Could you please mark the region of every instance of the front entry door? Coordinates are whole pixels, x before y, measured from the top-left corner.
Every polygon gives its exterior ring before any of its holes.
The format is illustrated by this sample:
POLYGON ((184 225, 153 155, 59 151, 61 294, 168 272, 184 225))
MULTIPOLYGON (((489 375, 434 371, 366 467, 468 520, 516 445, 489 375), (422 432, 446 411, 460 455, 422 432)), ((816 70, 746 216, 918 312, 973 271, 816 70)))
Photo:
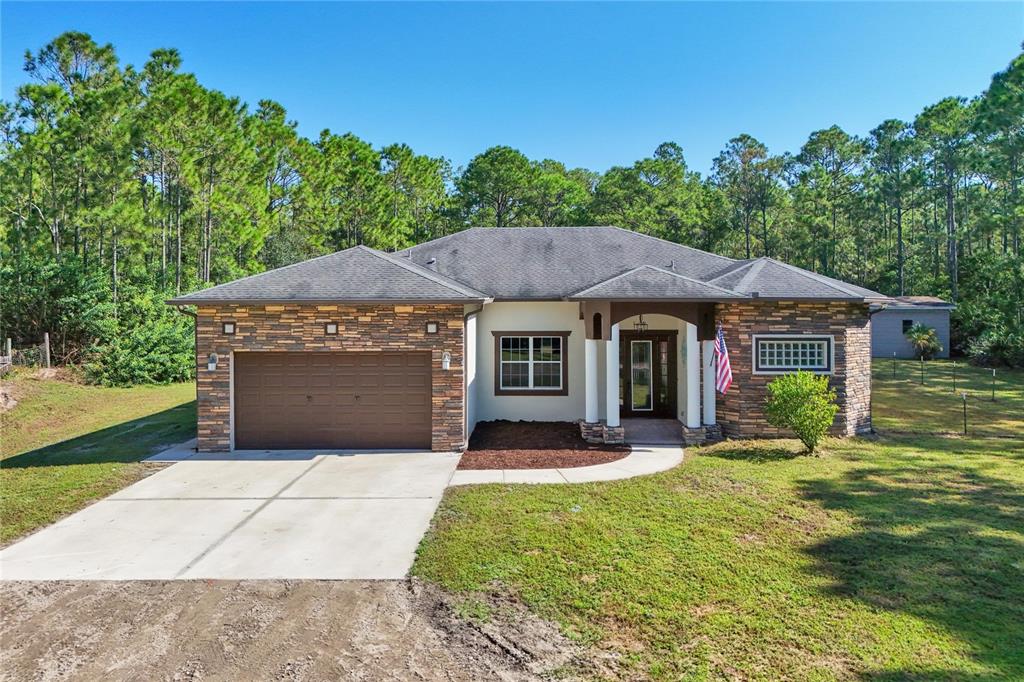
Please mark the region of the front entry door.
POLYGON ((622 417, 676 418, 676 362, 676 331, 655 331, 651 332, 621 332, 620 337, 620 413, 622 417))

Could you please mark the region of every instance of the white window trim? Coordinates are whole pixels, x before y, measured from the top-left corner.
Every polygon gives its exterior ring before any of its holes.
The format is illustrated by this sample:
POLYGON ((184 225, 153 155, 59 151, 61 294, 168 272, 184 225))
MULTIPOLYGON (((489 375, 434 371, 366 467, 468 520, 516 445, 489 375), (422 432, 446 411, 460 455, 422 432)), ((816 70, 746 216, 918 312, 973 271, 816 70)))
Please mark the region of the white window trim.
POLYGON ((835 341, 833 335, 817 334, 764 333, 766 334, 752 334, 751 359, 752 375, 778 375, 794 373, 799 370, 812 372, 819 375, 833 375, 835 371, 835 341), (816 368, 802 368, 798 367, 774 369, 757 369, 759 350, 759 340, 802 341, 827 341, 828 368, 824 369, 816 368))
POLYGON ((499 389, 503 391, 559 391, 563 390, 562 380, 566 349, 565 339, 560 334, 535 334, 531 335, 519 334, 506 334, 499 336, 498 347, 499 357, 497 358, 499 365, 499 389), (525 338, 529 341, 526 361, 519 360, 507 361, 501 358, 502 342, 505 338, 525 338), (554 339, 558 339, 560 343, 560 359, 556 361, 552 360, 534 360, 534 339, 554 339), (505 376, 504 366, 515 364, 527 364, 529 386, 509 386, 504 383, 505 376), (558 384, 554 386, 534 386, 534 374, 533 370, 535 364, 546 365, 556 365, 558 369, 557 376, 558 384))

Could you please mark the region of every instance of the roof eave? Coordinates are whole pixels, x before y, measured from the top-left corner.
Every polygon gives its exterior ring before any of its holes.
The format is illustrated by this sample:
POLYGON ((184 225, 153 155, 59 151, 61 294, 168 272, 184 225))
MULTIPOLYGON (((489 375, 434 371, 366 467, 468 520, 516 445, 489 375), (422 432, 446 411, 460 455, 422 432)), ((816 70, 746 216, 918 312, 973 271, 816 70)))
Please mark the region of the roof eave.
POLYGON ((476 303, 490 303, 494 299, 477 297, 432 299, 406 298, 343 299, 297 299, 293 298, 273 299, 260 298, 214 299, 199 299, 185 298, 170 299, 164 302, 175 306, 194 305, 345 305, 380 305, 387 304, 391 305, 412 304, 449 304, 458 305, 476 303))

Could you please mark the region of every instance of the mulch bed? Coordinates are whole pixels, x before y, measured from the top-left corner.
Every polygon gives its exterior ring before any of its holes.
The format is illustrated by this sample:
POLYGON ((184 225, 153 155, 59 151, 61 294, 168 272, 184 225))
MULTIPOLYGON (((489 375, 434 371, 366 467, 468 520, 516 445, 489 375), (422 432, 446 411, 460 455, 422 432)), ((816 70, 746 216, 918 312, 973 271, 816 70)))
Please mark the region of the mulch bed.
POLYGON ((468 447, 458 464, 458 469, 526 469, 579 467, 610 462, 623 458, 631 451, 627 445, 589 444, 581 437, 579 424, 569 422, 527 422, 491 421, 477 423, 468 447))

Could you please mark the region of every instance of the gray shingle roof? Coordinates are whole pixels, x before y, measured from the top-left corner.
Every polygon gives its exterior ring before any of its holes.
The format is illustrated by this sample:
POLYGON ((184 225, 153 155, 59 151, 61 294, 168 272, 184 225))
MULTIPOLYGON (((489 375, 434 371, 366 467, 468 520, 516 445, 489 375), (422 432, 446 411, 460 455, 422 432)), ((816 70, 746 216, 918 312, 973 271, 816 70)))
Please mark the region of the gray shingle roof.
POLYGON ((540 227, 532 228, 473 228, 389 255, 360 246, 238 280, 174 299, 173 304, 240 302, 384 302, 388 301, 479 302, 490 299, 523 300, 612 299, 723 300, 756 296, 773 299, 888 300, 881 294, 767 258, 738 261, 616 227, 540 227))
POLYGON ((488 299, 487 295, 409 261, 362 246, 349 249, 240 279, 174 299, 173 304, 187 304, 236 301, 240 302, 337 301, 403 301, 478 302, 488 299))
POLYGON ((571 299, 600 299, 623 300, 636 299, 697 300, 743 298, 740 294, 669 271, 649 265, 633 269, 570 296, 571 299))
POLYGON ((707 281, 712 284, 746 295, 756 295, 762 298, 783 299, 855 299, 883 300, 889 298, 873 291, 799 268, 767 257, 744 261, 739 261, 723 270, 707 281))
POLYGON ((407 249, 398 253, 424 265, 433 260, 432 268, 445 275, 487 292, 497 299, 561 299, 636 267, 653 265, 700 280, 732 263, 731 259, 616 227, 574 227, 568 228, 534 227, 530 228, 473 228, 407 249))

